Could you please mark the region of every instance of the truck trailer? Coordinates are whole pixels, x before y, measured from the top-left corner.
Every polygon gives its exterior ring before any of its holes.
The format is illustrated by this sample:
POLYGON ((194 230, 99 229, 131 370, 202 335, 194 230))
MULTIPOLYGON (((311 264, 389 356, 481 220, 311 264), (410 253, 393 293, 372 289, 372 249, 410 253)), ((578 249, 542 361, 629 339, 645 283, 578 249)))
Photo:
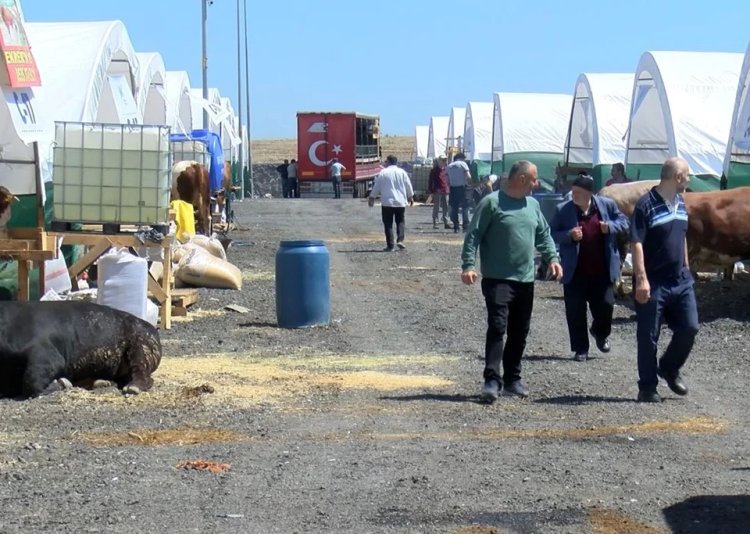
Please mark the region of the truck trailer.
POLYGON ((381 171, 380 122, 379 116, 362 114, 354 112, 299 112, 297 116, 298 174, 300 196, 308 198, 333 198, 333 185, 331 180, 330 167, 335 157, 347 169, 342 172, 342 195, 351 195, 355 198, 364 198, 371 188, 374 177, 381 171))

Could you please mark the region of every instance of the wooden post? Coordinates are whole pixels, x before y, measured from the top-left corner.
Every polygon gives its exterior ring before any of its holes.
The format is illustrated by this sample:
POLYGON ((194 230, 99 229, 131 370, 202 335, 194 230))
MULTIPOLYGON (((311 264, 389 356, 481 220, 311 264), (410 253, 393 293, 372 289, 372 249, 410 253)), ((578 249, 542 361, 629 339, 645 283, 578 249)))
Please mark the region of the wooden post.
POLYGON ((30 296, 29 283, 29 261, 18 259, 18 300, 22 302, 29 301, 30 296))

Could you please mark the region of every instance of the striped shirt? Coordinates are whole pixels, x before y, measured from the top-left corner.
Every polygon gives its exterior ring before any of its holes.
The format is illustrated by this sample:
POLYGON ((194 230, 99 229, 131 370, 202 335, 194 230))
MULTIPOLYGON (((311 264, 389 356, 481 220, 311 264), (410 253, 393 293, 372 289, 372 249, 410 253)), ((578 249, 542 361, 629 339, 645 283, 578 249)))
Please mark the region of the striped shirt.
POLYGON ((688 215, 682 195, 676 194, 673 204, 664 199, 654 187, 637 202, 632 217, 630 235, 631 241, 642 244, 647 278, 652 285, 672 284, 692 281, 691 275, 685 265, 685 241, 688 228, 688 215))

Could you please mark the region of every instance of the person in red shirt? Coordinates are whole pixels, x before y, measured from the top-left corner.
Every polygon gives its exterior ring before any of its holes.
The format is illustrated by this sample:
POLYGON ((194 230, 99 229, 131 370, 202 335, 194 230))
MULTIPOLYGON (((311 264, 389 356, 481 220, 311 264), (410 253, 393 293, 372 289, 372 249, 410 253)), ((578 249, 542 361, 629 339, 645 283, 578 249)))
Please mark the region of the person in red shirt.
POLYGON ((447 158, 441 157, 433 163, 433 167, 430 173, 428 185, 428 192, 432 195, 433 201, 433 209, 432 216, 434 229, 438 229, 438 219, 440 210, 442 207, 442 219, 445 229, 452 228, 448 221, 448 195, 450 191, 447 172, 447 158))
POLYGON ((612 166, 611 173, 611 178, 606 182, 605 186, 609 186, 615 184, 622 184, 632 182, 625 174, 625 168, 623 163, 616 163, 612 166))
POLYGON ((610 338, 614 301, 614 281, 618 278, 620 270, 620 257, 615 234, 629 229, 629 221, 612 200, 593 194, 594 181, 590 175, 579 175, 571 187, 572 199, 558 205, 550 223, 552 237, 559 245, 564 275, 563 279, 565 308, 571 347, 576 361, 587 361, 589 348, 589 331, 594 337, 598 348, 602 353, 610 352, 610 338), (594 320, 588 331, 587 304, 591 311, 594 320))

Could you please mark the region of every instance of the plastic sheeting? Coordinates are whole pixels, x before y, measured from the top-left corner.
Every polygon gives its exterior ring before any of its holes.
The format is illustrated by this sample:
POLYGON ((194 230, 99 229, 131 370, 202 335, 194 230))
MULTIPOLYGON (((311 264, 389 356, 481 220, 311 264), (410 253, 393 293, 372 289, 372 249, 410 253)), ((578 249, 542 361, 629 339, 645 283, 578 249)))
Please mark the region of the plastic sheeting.
POLYGON ((491 102, 469 102, 466 108, 466 115, 464 131, 464 151, 468 160, 473 160, 490 161, 492 158, 492 136, 494 104, 491 102))
MULTIPOLYGON (((137 58, 124 25, 117 21, 70 23, 26 23, 25 27, 42 79, 42 86, 33 90, 4 90, 5 109, 0 112, 0 159, 33 161, 32 151, 24 142, 40 141, 43 180, 51 181, 51 148, 55 121, 96 122, 102 113, 101 105, 103 97, 111 90, 109 75, 124 75, 132 91, 133 75, 137 69, 137 58), (36 126, 29 127, 32 119, 36 126), (17 131, 27 126, 27 131, 17 131)), ((0 163, 0 180, 18 195, 35 194, 34 165, 0 163)))
POLYGON ((238 148, 241 142, 239 135, 237 124, 238 124, 238 119, 236 115, 230 98, 226 97, 221 97, 221 106, 222 110, 226 111, 228 115, 225 119, 221 121, 221 137, 225 160, 230 161, 236 161, 238 148))
POLYGON ((187 71, 167 71, 165 79, 166 101, 166 124, 171 127, 173 133, 187 133, 191 128, 193 123, 192 106, 190 95, 191 90, 189 77, 187 71))
POLYGON ((224 158, 220 136, 216 133, 203 130, 193 130, 190 135, 180 134, 174 134, 170 135, 170 142, 193 141, 198 141, 205 144, 211 156, 211 163, 209 173, 209 181, 212 192, 221 189, 223 185, 224 158))
POLYGON ((571 95, 535 93, 494 93, 492 161, 501 161, 505 153, 531 152, 550 153, 563 153, 572 103, 571 95))
POLYGON ((415 137, 414 156, 415 160, 420 161, 427 160, 429 136, 429 126, 425 125, 418 125, 415 129, 415 137))
POLYGON ((633 88, 634 74, 615 73, 597 74, 584 73, 579 76, 576 85, 568 137, 565 145, 566 163, 593 165, 612 164, 625 161, 627 128, 629 119, 631 97, 633 88))
POLYGON ((448 146, 463 149, 464 141, 464 134, 466 111, 465 107, 452 107, 449 119, 447 139, 448 146))
POLYGON ((138 76, 136 82, 136 89, 137 93, 136 100, 140 114, 144 124, 153 125, 167 125, 166 98, 165 85, 166 71, 162 56, 158 53, 137 53, 138 63, 138 76))
POLYGON ((738 162, 750 165, 750 100, 749 96, 750 90, 750 45, 748 45, 742 66, 738 84, 730 130, 730 138, 725 157, 723 171, 727 173, 731 162, 738 162))
POLYGON ((637 68, 631 107, 626 160, 627 164, 660 164, 669 157, 678 156, 688 161, 692 175, 721 175, 729 138, 733 108, 744 54, 693 52, 647 52, 642 55, 637 68))
MULTIPOLYGON (((191 89, 190 93, 192 110, 193 130, 199 129, 203 129, 203 118, 204 102, 202 89, 191 89)), ((220 122, 211 116, 211 112, 218 114, 221 109, 221 95, 217 88, 209 88, 207 101, 209 106, 212 108, 209 112, 209 122, 208 129, 213 132, 220 133, 220 122)))
POLYGON ((428 136, 428 140, 427 159, 435 158, 446 154, 446 140, 448 133, 449 116, 433 116, 430 121, 428 136))

